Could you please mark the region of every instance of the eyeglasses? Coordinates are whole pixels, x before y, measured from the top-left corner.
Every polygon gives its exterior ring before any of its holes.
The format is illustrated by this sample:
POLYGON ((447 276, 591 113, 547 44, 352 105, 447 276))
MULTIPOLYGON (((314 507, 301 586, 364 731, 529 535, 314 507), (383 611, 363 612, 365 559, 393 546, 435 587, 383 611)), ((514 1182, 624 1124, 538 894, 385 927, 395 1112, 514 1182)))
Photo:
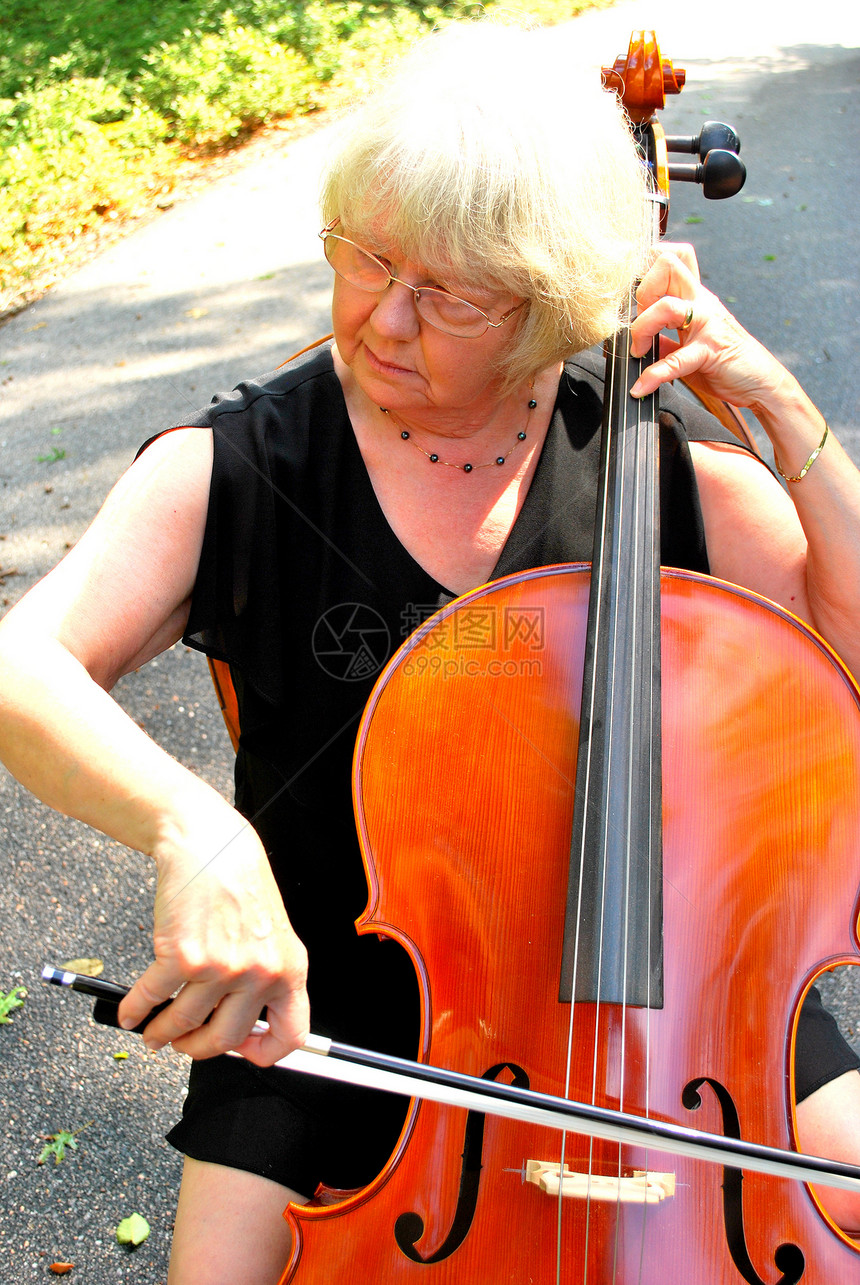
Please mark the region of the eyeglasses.
POLYGON ((417 288, 394 276, 382 260, 347 238, 334 234, 331 230, 340 222, 337 217, 318 233, 323 242, 326 259, 336 273, 350 284, 368 293, 381 293, 395 280, 413 292, 416 310, 420 318, 435 328, 452 336, 474 338, 481 337, 490 327, 499 328, 524 305, 525 300, 510 309, 497 321, 492 321, 486 313, 475 305, 444 290, 433 287, 417 288))

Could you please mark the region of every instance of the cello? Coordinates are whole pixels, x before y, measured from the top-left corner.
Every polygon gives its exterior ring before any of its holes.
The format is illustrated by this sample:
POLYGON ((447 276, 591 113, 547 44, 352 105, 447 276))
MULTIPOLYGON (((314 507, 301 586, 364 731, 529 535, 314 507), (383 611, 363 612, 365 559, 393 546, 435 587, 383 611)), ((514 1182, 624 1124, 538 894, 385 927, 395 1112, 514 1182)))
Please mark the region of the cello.
MULTIPOLYGON (((794 1145, 793 1045, 802 998, 823 969, 856 960, 856 909, 844 904, 860 859, 860 694, 849 673, 811 628, 755 593, 691 573, 656 569, 656 408, 630 402, 626 355, 612 355, 602 451, 606 468, 592 566, 551 567, 520 573, 457 599, 412 636, 380 676, 358 733, 354 777, 356 816, 371 894, 358 931, 388 934, 408 950, 419 977, 423 1017, 419 1061, 616 1110, 790 1149, 794 1145)), ((374 1183, 355 1193, 322 1192, 312 1205, 287 1209, 295 1246, 281 1285, 343 1280, 488 1285, 504 1282, 771 1283, 860 1281, 860 1251, 828 1218, 813 1187, 607 1142, 422 1102, 413 1104, 394 1154, 374 1183)), ((665 149, 648 118, 667 87, 680 81, 648 33, 607 74, 610 83, 650 87, 630 110, 649 128, 655 169, 666 168, 665 149)))

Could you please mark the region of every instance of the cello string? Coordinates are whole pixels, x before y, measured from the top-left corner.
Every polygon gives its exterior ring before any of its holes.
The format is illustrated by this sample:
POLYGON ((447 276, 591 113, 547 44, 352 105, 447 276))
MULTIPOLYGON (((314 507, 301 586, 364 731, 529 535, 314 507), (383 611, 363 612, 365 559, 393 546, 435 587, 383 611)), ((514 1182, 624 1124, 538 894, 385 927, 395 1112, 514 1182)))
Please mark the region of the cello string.
MULTIPOLYGON (((594 1010, 594 1040, 592 1056, 591 1104, 597 1101, 599 1082, 600 1032, 606 1018, 601 1001, 604 974, 606 927, 607 872, 608 864, 607 839, 609 830, 608 817, 604 814, 601 820, 602 850, 600 855, 602 864, 600 894, 598 944, 598 961, 594 1010)), ((612 558, 612 543, 620 515, 615 511, 615 530, 607 540, 607 525, 610 508, 608 497, 612 481, 612 472, 608 466, 610 451, 617 452, 619 439, 624 440, 612 415, 606 414, 607 462, 603 479, 603 505, 604 521, 601 533, 599 574, 594 578, 598 586, 603 585, 605 563, 612 558)), ((609 620, 595 629, 593 644, 595 653, 608 646, 612 653, 610 672, 616 672, 617 654, 617 632, 607 633, 616 617, 610 608, 609 620), (601 634, 607 634, 606 640, 601 641, 601 634)), ((614 405, 617 395, 618 364, 616 360, 619 336, 617 331, 611 342, 609 405, 614 405)), ((587 1285, 589 1270, 589 1245, 592 1214, 592 1202, 589 1190, 586 1206, 586 1227, 584 1269, 584 1280, 587 1285)), ((604 755, 604 794, 602 802, 605 809, 611 792, 612 754, 604 755)), ((604 711, 606 728, 613 727, 615 716, 614 703, 615 693, 613 685, 610 692, 610 709, 604 711)), ((588 1151, 588 1173, 590 1179, 594 1166, 595 1141, 591 1139, 588 1151)), ((589 742, 590 746, 596 720, 592 717, 589 723, 589 742)), ((598 598, 602 605, 603 593, 598 598)))
MULTIPOLYGON (((610 872, 610 847, 616 843, 612 831, 611 801, 615 795, 616 757, 610 752, 605 755, 601 858, 602 867, 597 980, 591 1101, 596 1104, 600 1087, 599 1061, 602 1031, 604 1043, 609 1039, 612 1010, 603 1003, 606 951, 609 945, 608 932, 620 933, 626 968, 626 941, 628 930, 623 918, 620 924, 608 922, 609 879, 617 879, 614 869, 610 872)), ((629 503, 629 468, 619 468, 619 459, 628 448, 626 389, 618 384, 622 373, 627 367, 629 334, 623 324, 611 342, 611 363, 610 406, 622 405, 621 416, 607 415, 608 444, 615 459, 614 467, 606 470, 606 487, 617 490, 613 507, 614 522, 610 541, 601 539, 601 559, 617 567, 619 531, 626 529, 629 503)), ((618 674, 623 672, 624 641, 619 632, 619 575, 610 576, 610 607, 604 630, 609 632, 602 645, 610 651, 608 672, 614 677, 608 688, 608 707, 605 711, 605 725, 609 730, 615 728, 620 699, 622 707, 625 684, 619 689, 618 674)), ((622 1046, 619 1052, 620 1103, 624 1102, 624 1017, 626 1006, 622 997, 621 1013, 622 1046)), ((619 1221, 616 1215, 613 1278, 617 1275, 619 1221)), ((594 1166, 595 1142, 589 1147, 589 1174, 594 1166)), ((618 1148, 616 1171, 620 1177, 621 1152, 618 1148)), ((589 1200, 587 1219, 590 1227, 592 1208, 589 1200)), ((629 315, 630 302, 628 297, 625 318, 629 315)), ((625 976, 622 996, 627 992, 625 976)), ((595 651, 599 644, 595 636, 595 651)))
MULTIPOLYGON (((622 591, 634 604, 641 599, 645 581, 639 532, 647 503, 643 481, 643 461, 647 465, 647 443, 643 443, 641 405, 631 421, 626 385, 631 358, 629 322, 633 309, 630 296, 621 333, 619 372, 624 371, 625 387, 619 390, 621 410, 618 420, 616 454, 617 502, 615 552, 617 558, 622 540, 631 540, 632 564, 624 581, 618 573, 612 578, 613 619, 609 727, 615 728, 618 709, 624 712, 623 726, 632 729, 636 724, 640 685, 637 667, 642 648, 641 623, 638 613, 626 611, 626 627, 622 626, 621 609, 622 591)), ((621 964, 620 1034, 617 1073, 619 1105, 623 1110, 627 1094, 631 916, 639 908, 633 906, 631 875, 635 839, 630 822, 636 800, 636 757, 633 737, 628 734, 624 756, 610 754, 605 804, 609 813, 612 798, 620 794, 624 800, 623 815, 627 823, 621 838, 622 866, 615 878, 620 876, 619 921, 608 924, 604 921, 601 932, 601 944, 606 940, 606 933, 620 934, 621 964)), ((621 1226, 620 1209, 621 1185, 617 1187, 613 1279, 617 1276, 621 1226)), ((616 1156, 616 1178, 622 1178, 623 1156, 619 1146, 616 1156)), ((610 844, 611 815, 607 815, 604 827, 604 844, 610 844)), ((604 878, 609 878, 608 862, 604 853, 604 878)), ((605 1013, 602 1020, 608 1021, 611 1014, 605 1013)))
MULTIPOLYGON (((631 920, 631 870, 634 838, 630 827, 634 789, 633 738, 628 737, 626 758, 609 752, 605 784, 603 834, 603 892, 601 910, 599 982, 597 996, 597 1032, 605 1025, 608 1037, 613 1007, 607 1009, 602 997, 603 958, 609 932, 620 935, 620 949, 622 953, 620 1011, 616 1017, 621 1029, 616 1076, 620 1109, 625 1107, 627 1088, 628 1012, 631 920), (609 848, 618 841, 612 833, 612 800, 620 794, 625 800, 624 813, 627 823, 621 838, 622 867, 610 872, 609 848), (621 879, 621 887, 616 891, 618 922, 607 923, 607 890, 609 878, 621 879)), ((630 321, 633 311, 632 286, 626 302, 623 322, 613 344, 612 382, 610 405, 621 407, 613 422, 615 465, 611 475, 616 491, 612 557, 617 568, 622 542, 637 530, 642 500, 640 457, 641 431, 641 406, 631 425, 627 389, 630 360, 630 321), (615 386, 622 377, 624 385, 615 386)), ((612 601, 609 673, 613 675, 609 688, 608 729, 616 729, 619 710, 626 712, 625 726, 632 728, 638 699, 636 659, 640 651, 637 614, 626 612, 627 629, 622 632, 621 605, 622 589, 634 603, 640 599, 642 579, 640 541, 632 539, 633 561, 631 577, 626 581, 616 572, 610 581, 612 601)), ((612 1277, 617 1278, 621 1221, 619 1214, 621 1187, 618 1183, 612 1277)), ((618 1179, 622 1177, 623 1159, 620 1146, 616 1154, 615 1172, 618 1179)), ((598 1084, 596 1063, 591 1101, 596 1101, 598 1084)))
MULTIPOLYGON (((625 917, 625 938, 622 943, 623 957, 623 998, 621 1014, 621 1059, 620 1078, 621 1086, 620 1105, 623 1110, 623 1096, 626 1059, 627 1010, 626 999, 627 977, 627 957, 629 957, 629 926, 625 917)), ((632 284, 627 295, 625 323, 622 327, 625 340, 625 371, 630 369, 630 322, 634 308, 634 288, 632 284)), ((617 1270, 618 1234, 620 1234, 620 1198, 621 1186, 618 1186, 618 1197, 616 1201, 616 1243, 614 1247, 613 1280, 617 1280, 617 1270)), ((629 407, 629 397, 624 397, 622 414, 623 434, 623 442, 627 440, 627 407, 629 407)), ((622 77, 620 96, 622 103, 627 90, 626 77, 622 77)), ((622 491, 627 477, 627 469, 622 469, 622 486, 621 509, 626 498, 622 491)), ((636 443, 640 440, 640 406, 638 406, 638 420, 636 420, 636 443)), ((621 1148, 618 1148, 618 1177, 621 1177, 621 1148)), ((631 765, 627 769, 627 787, 630 791, 631 777, 631 765)), ((630 828, 627 828, 627 863, 629 860, 630 828)), ((644 1255, 640 1251, 639 1268, 639 1277, 643 1269, 644 1255)), ((630 888, 630 877, 627 873, 627 895, 630 888)), ((635 653, 635 648, 630 648, 631 658, 635 653)), ((630 700, 634 698, 631 683, 630 700)), ((647 938, 650 944, 650 922, 647 938)), ((629 718, 632 713, 629 707, 629 718)))
MULTIPOLYGON (((641 415, 639 406, 632 430, 629 421, 629 398, 624 396, 621 420, 621 458, 619 472, 620 487, 618 529, 628 531, 627 508, 632 511, 632 530, 638 529, 641 505, 640 465, 641 445, 641 415)), ((623 1111, 626 1097, 629 942, 630 938, 632 835, 629 823, 624 838, 624 865, 623 914, 621 926, 623 964, 622 968, 621 1035, 618 1057, 619 1106, 623 1111)), ((640 648, 637 613, 626 612, 630 637, 620 639, 620 614, 618 603, 620 577, 615 578, 616 607, 616 637, 614 641, 613 674, 619 672, 619 654, 626 663, 625 681, 620 696, 626 704, 626 726, 633 728, 637 699, 636 660, 640 648)), ((630 735, 627 746, 625 791, 626 795, 625 817, 631 818, 634 787, 633 739, 630 735)), ((633 563, 630 595, 634 603, 638 601, 641 593, 640 541, 633 540, 633 563)), ((628 297, 623 337, 623 367, 626 373, 630 366, 630 336, 629 325, 633 307, 632 293, 628 297)), ((619 1182, 616 1209, 613 1279, 617 1279, 619 1239, 621 1231, 620 1186, 619 1182)), ((617 1152, 616 1177, 621 1180, 623 1167, 621 1147, 617 1152)))
MULTIPOLYGON (((648 764, 653 762, 655 715, 654 627, 655 587, 654 541, 656 537, 654 478, 655 469, 654 408, 652 401, 637 401, 634 417, 629 415, 630 397, 624 396, 621 418, 623 429, 618 527, 631 539, 632 563, 629 581, 629 601, 638 606, 646 595, 645 608, 625 612, 628 634, 619 645, 626 664, 624 690, 627 729, 634 729, 638 716, 643 724, 638 740, 629 734, 624 762, 627 830, 624 836, 624 895, 622 929, 622 990, 618 1078, 620 1110, 625 1108, 627 1085, 628 1024, 635 1018, 628 1004, 630 956, 631 914, 641 914, 640 906, 632 906, 633 817, 638 787, 636 752, 644 750, 648 764), (647 546, 641 535, 650 535, 647 546)), ((653 930, 651 889, 654 864, 653 774, 649 769, 646 816, 645 959, 646 967, 644 1031, 644 1117, 650 1116, 651 1026, 652 983, 651 948, 653 930)), ((625 320, 623 364, 629 387, 631 367, 642 369, 643 362, 632 359, 630 325, 635 313, 635 298, 631 287, 625 320)), ((621 1184, 616 1201, 614 1280, 617 1274, 618 1248, 621 1229, 621 1184)), ((647 1205, 643 1203, 640 1236, 640 1278, 644 1263, 647 1205)), ((623 1171, 623 1153, 618 1147, 617 1174, 620 1181, 623 1171)), ((637 825, 636 842, 641 842, 641 825, 637 825)), ((640 882, 637 878, 636 895, 641 897, 640 882)), ((616 652, 614 673, 618 673, 616 652)))
MULTIPOLYGON (((621 1013, 621 1041, 619 1051, 619 1104, 623 1110, 626 1099, 627 1041, 627 992, 629 959, 630 913, 631 828, 628 824, 625 840, 625 876, 623 932, 623 983, 621 1013)), ((622 462, 629 466, 621 468, 622 489, 621 512, 623 518, 625 506, 629 504, 633 512, 633 530, 638 525, 640 504, 639 459, 641 436, 641 417, 637 414, 631 441, 628 420, 628 398, 624 398, 624 454, 633 458, 622 462), (632 494, 628 499, 626 487, 632 488, 632 494)), ((639 650, 640 641, 637 636, 638 614, 628 612, 627 617, 632 634, 626 641, 626 657, 629 668, 626 676, 627 726, 632 727, 636 703, 635 658, 639 650)), ((626 769, 627 818, 632 815, 633 776, 634 766, 631 760, 633 736, 628 739, 626 769)), ((634 555, 632 597, 634 603, 639 600, 640 592, 639 540, 633 542, 634 555)), ((619 1181, 615 1225, 615 1257, 612 1278, 617 1279, 619 1238, 621 1229, 620 1186, 619 1181)), ((629 299, 625 330, 624 367, 629 372, 630 356, 630 340, 629 323, 632 311, 632 299, 629 299)), ((617 1178, 622 1178, 622 1152, 619 1146, 617 1154, 617 1178)))
MULTIPOLYGON (((621 1046, 619 1050, 619 1107, 623 1110, 626 1030, 626 1004, 628 937, 629 932, 626 913, 627 895, 625 895, 625 917, 622 944, 624 955, 622 1003, 621 1010, 621 1046)), ((626 302, 623 322, 612 342, 612 359, 613 385, 615 380, 617 365, 616 358, 619 333, 624 336, 624 370, 629 368, 629 322, 632 311, 632 284, 626 302)), ((616 518, 616 532, 621 525, 627 499, 625 490, 629 471, 623 467, 620 471, 621 491, 616 518)), ((613 1281, 617 1280, 618 1262, 620 1187, 619 1183, 616 1205, 615 1232, 612 1275, 613 1281)), ((626 450, 628 443, 627 420, 628 400, 625 396, 619 430, 621 450, 626 450)), ((617 610, 613 613, 616 624, 616 635, 613 641, 613 652, 612 673, 617 674, 617 626, 618 614, 617 610)), ((617 1176, 621 1177, 621 1148, 617 1148, 617 1176)), ((627 891, 629 895, 629 829, 628 825, 627 842, 627 856, 628 868, 627 891)), ((610 782, 607 782, 605 807, 609 809, 609 799, 611 795, 610 782)), ((604 843, 608 834, 610 818, 608 816, 604 825, 604 843)), ((599 1017, 601 990, 598 986, 597 1001, 597 1012, 599 1017)), ((612 593, 617 594, 618 577, 615 576, 612 593)), ((627 88, 623 78, 621 90, 622 101, 627 88)), ((611 774, 615 758, 610 753, 609 758, 611 774)), ((610 406, 614 404, 615 390, 614 385, 611 394, 610 406)), ((601 956, 602 952, 604 926, 601 925, 601 956)), ((606 876, 607 861, 604 853, 604 880, 606 876)), ((630 770, 628 765, 628 792, 630 787, 630 770)), ((614 711, 609 726, 614 727, 614 711)), ((615 689, 613 682, 613 702, 615 689)), ((627 654, 634 654, 632 650, 627 654)))
MULTIPOLYGON (((641 439, 643 418, 648 421, 647 435, 643 440, 648 453, 644 500, 649 516, 650 546, 647 551, 648 561, 649 621, 651 625, 652 647, 656 649, 659 664, 655 666, 652 655, 648 673, 648 700, 649 760, 652 764, 656 746, 662 745, 661 579, 661 521, 659 404, 657 394, 637 403, 641 439)), ((654 847, 656 834, 662 847, 662 782, 659 791, 654 790, 655 780, 662 780, 662 752, 659 765, 660 777, 655 777, 653 770, 648 773, 649 805, 647 888, 648 917, 646 946, 649 962, 652 957, 653 933, 662 927, 652 922, 653 886, 656 853, 654 847), (654 822, 655 811, 659 814, 656 828, 654 822)), ((649 965, 647 980, 647 999, 645 1015, 645 1056, 644 1119, 651 1116, 653 1011, 652 972, 649 965)), ((649 242, 654 247, 659 246, 662 199, 653 169, 650 180, 651 190, 643 214, 649 225, 649 242)), ((647 354, 637 362, 637 374, 659 357, 659 338, 655 337, 647 354)), ((645 1242, 649 1205, 643 1203, 641 1224, 640 1276, 645 1257, 645 1242)), ((647 1173, 649 1165, 649 1151, 645 1149, 644 1166, 647 1173)), ((659 868, 662 881, 662 859, 659 868)), ((662 892, 660 902, 662 916, 662 892)))
MULTIPOLYGON (((648 761, 653 764, 655 718, 658 714, 660 696, 659 683, 655 686, 655 669, 652 649, 659 644, 659 634, 654 638, 654 621, 659 632, 659 614, 655 615, 657 604, 655 598, 659 590, 659 554, 654 545, 659 529, 656 506, 659 502, 659 493, 655 494, 656 453, 660 450, 653 423, 656 407, 649 403, 647 416, 642 402, 637 405, 637 447, 644 455, 641 471, 636 474, 644 479, 640 497, 641 521, 646 521, 650 537, 649 548, 641 550, 649 561, 641 567, 642 585, 648 594, 648 610, 645 627, 649 636, 649 662, 645 678, 647 705, 646 728, 648 739, 648 761)), ((648 851, 646 895, 647 915, 645 947, 649 963, 646 984, 643 1115, 650 1117, 651 1108, 652 972, 651 968, 653 923, 652 918, 652 881, 654 870, 654 833, 653 816, 656 803, 653 794, 653 771, 648 772, 648 851)), ((640 1230, 640 1279, 644 1268, 648 1209, 646 1201, 642 1206, 640 1230)), ((648 1170, 647 1151, 644 1160, 644 1169, 648 1170)), ((640 360, 638 367, 641 372, 643 364, 640 360)))
MULTIPOLYGON (((576 1012, 576 982, 579 962, 583 908, 586 826, 573 839, 579 839, 578 873, 572 971, 572 987, 568 1031, 563 1096, 570 1098, 571 1086, 574 1029, 576 1012)), ((588 734, 580 746, 576 769, 577 780, 584 774, 584 790, 587 798, 591 787, 592 751, 592 733, 596 703, 595 681, 597 676, 592 668, 590 687, 583 687, 580 712, 580 725, 586 717, 588 734)), ((557 1244, 556 1279, 558 1285, 561 1280, 563 1211, 563 1197, 560 1183, 557 1199, 557 1244)), ((596 548, 602 552, 606 543, 606 477, 599 479, 604 489, 598 509, 603 516, 599 543, 595 541, 596 548)), ((602 631, 601 612, 602 605, 598 597, 595 614, 595 637, 602 631)), ((562 1134, 560 1160, 562 1171, 565 1162, 567 1135, 562 1134)), ((599 563, 592 566, 591 577, 592 585, 597 583, 601 568, 599 563)), ((583 1261, 587 1263, 588 1253, 588 1215, 586 1214, 585 1240, 583 1261)), ((589 1156, 593 1150, 593 1142, 589 1141, 589 1156)), ((573 843, 571 849, 571 863, 574 859, 573 843)))
MULTIPOLYGON (((646 553, 649 562, 643 570, 649 596, 647 621, 652 647, 647 677, 647 726, 649 738, 649 761, 653 766, 655 750, 659 753, 658 774, 653 769, 648 772, 648 803, 647 928, 646 947, 649 964, 646 986, 645 1036, 644 1118, 649 1120, 651 1113, 654 996, 652 992, 653 975, 650 965, 653 953, 655 931, 662 933, 662 886, 659 890, 660 924, 653 923, 655 864, 659 856, 659 879, 663 879, 662 855, 662 709, 661 568, 662 560, 661 537, 660 438, 658 393, 636 402, 639 421, 638 437, 647 452, 643 497, 650 543, 646 553)), ((642 213, 647 223, 647 239, 652 248, 658 247, 661 237, 661 221, 665 200, 652 156, 650 168, 649 190, 642 213)), ((659 358, 659 336, 655 336, 647 353, 636 361, 637 375, 659 358)), ((644 1265, 646 1225, 648 1221, 648 1203, 643 1204, 640 1263, 644 1265)), ((651 147, 655 147, 654 130, 649 133, 651 147)), ((649 1161, 647 1148, 643 1161, 647 1172, 649 1161)))
MULTIPOLYGON (((570 1097, 572 1066, 573 1040, 576 1006, 576 982, 581 940, 586 831, 585 825, 579 839, 579 880, 573 954, 573 987, 569 1019, 567 1058, 565 1073, 564 1096, 570 1097)), ((593 669, 590 690, 583 690, 579 722, 587 714, 588 735, 579 753, 585 757, 585 763, 577 762, 577 778, 581 770, 585 772, 585 796, 590 794, 593 753, 593 733, 596 704, 596 674, 593 669)), ((607 538, 606 526, 608 513, 607 496, 608 479, 605 473, 601 481, 603 491, 599 510, 602 518, 599 543, 594 541, 599 553, 599 564, 592 566, 592 584, 599 582, 606 554, 607 538)), ((557 1213, 557 1281, 560 1282, 563 1211, 563 1198, 560 1184, 557 1213)), ((597 1069, 597 1031, 599 1027, 599 1006, 595 1008, 595 1054, 592 1072, 592 1105, 596 1095, 597 1069)), ((583 1259, 587 1271, 591 1197, 586 1197, 585 1239, 583 1259)), ((594 627, 595 645, 603 630, 601 600, 598 596, 594 627)), ((588 1168, 590 1174, 593 1162, 594 1140, 590 1138, 588 1168)), ((564 1164, 567 1137, 562 1137, 561 1163, 564 1164)), ((611 378, 615 379, 615 368, 613 362, 610 366, 611 378)))

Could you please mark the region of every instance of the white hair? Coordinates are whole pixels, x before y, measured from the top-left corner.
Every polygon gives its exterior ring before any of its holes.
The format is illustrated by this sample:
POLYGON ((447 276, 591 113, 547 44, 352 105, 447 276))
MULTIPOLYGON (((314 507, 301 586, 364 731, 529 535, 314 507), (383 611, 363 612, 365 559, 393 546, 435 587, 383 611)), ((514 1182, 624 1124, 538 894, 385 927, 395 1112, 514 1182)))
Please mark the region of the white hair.
POLYGON ((549 32, 480 23, 456 24, 421 41, 394 69, 350 121, 323 183, 323 220, 339 217, 352 238, 378 252, 392 248, 460 287, 501 290, 529 300, 529 308, 504 356, 506 382, 511 385, 613 333, 646 253, 644 172, 625 116, 614 94, 603 89, 598 71, 569 66, 559 55, 549 32))

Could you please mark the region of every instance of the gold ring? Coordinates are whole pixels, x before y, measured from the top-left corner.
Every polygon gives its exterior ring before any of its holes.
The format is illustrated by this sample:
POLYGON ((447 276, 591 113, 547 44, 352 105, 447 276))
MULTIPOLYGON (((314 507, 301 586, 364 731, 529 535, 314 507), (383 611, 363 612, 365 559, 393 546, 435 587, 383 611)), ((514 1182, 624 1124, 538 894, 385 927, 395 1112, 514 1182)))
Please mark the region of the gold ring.
POLYGON ((679 331, 684 331, 689 328, 693 321, 694 317, 694 310, 691 304, 686 313, 683 323, 678 328, 679 331))

